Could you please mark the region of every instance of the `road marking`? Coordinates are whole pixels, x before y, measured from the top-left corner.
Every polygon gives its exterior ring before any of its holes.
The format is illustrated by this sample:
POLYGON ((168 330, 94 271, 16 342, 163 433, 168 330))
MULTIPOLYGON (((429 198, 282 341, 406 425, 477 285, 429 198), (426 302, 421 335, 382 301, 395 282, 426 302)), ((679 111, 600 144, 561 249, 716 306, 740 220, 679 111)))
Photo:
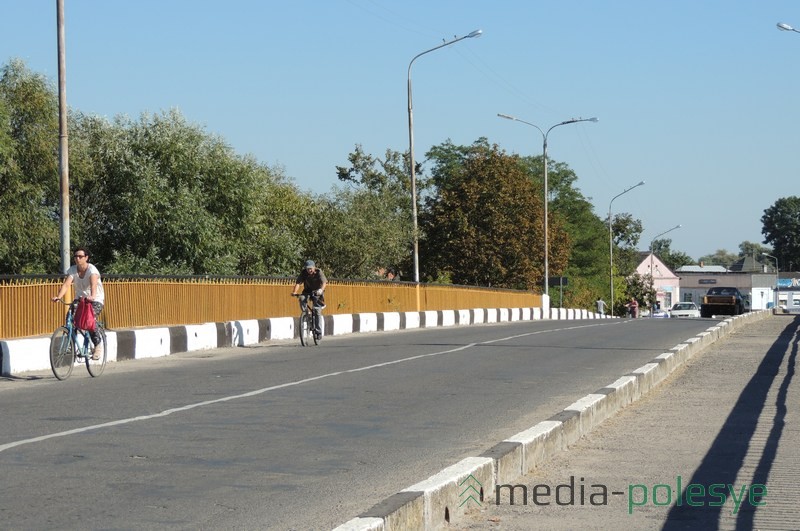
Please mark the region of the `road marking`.
POLYGON ((485 345, 544 333, 557 332, 597 326, 603 326, 599 324, 584 325, 525 333, 476 343, 472 343, 456 348, 432 353, 422 354, 405 358, 371 365, 347 370, 334 372, 268 387, 239 394, 168 409, 158 413, 127 418, 89 426, 54 433, 7 443, 0 446, 0 452, 17 447, 56 438, 79 434, 90 431, 158 418, 206 406, 255 396, 276 390, 295 386, 340 375, 361 372, 425 358, 462 351, 478 345, 485 345))

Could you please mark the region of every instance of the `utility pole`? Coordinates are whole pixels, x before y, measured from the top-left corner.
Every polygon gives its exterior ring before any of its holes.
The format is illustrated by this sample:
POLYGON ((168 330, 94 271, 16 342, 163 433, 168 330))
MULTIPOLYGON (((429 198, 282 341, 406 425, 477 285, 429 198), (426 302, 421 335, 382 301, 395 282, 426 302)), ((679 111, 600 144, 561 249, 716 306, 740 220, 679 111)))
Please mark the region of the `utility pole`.
POLYGON ((58 70, 59 105, 59 168, 61 203, 60 226, 61 262, 62 274, 65 274, 70 266, 70 228, 69 205, 68 143, 66 89, 65 72, 65 40, 64 17, 64 0, 57 0, 58 70))

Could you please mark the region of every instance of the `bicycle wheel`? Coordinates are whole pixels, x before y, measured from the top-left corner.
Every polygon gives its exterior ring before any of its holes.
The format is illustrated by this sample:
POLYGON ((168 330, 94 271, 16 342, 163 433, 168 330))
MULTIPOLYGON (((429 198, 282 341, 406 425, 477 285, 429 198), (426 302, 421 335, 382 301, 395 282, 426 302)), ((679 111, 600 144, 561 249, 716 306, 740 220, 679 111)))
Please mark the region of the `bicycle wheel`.
POLYGON ((308 321, 307 316, 304 312, 300 317, 298 321, 299 328, 298 332, 300 340, 302 346, 307 346, 307 336, 306 336, 308 329, 308 321))
POLYGON ((305 336, 306 338, 306 346, 310 346, 313 339, 314 333, 313 319, 313 315, 309 312, 306 316, 305 336))
POLYGON ((69 330, 65 327, 60 327, 55 331, 51 337, 50 350, 50 360, 52 372, 57 379, 64 380, 68 378, 71 374, 74 366, 75 354, 75 346, 70 335, 69 330))
POLYGON ((91 352, 85 357, 85 362, 87 370, 92 377, 97 377, 101 375, 104 370, 106 364, 108 351, 107 344, 107 340, 104 328, 100 326, 98 328, 101 338, 101 342, 103 350, 102 354, 98 360, 93 360, 91 352))
POLYGON ((312 331, 313 340, 315 345, 318 345, 321 340, 321 335, 316 334, 316 323, 317 319, 315 315, 311 320, 313 324, 312 331))

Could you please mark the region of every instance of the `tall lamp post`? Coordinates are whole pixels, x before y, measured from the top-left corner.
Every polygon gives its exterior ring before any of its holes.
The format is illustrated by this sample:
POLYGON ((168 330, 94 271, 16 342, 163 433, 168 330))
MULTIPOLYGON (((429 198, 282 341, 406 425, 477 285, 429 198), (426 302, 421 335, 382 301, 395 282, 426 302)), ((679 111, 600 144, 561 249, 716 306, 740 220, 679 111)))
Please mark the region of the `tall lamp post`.
POLYGON ((646 181, 642 181, 626 189, 612 198, 609 204, 608 219, 609 232, 610 280, 610 314, 613 318, 614 291, 613 280, 613 249, 612 226, 612 219, 611 215, 612 211, 612 205, 614 200, 637 187, 644 185, 646 181))
POLYGON ((777 28, 782 31, 788 31, 800 33, 800 30, 798 30, 791 26, 785 23, 777 23, 777 28))
MULTIPOLYGON (((681 228, 681 224, 677 225, 657 235, 651 240, 650 247, 650 264, 651 286, 651 291, 655 292, 654 279, 653 259, 654 249, 654 243, 659 237, 679 228, 681 228)), ((653 316, 652 307, 650 315, 653 316)), ((657 295, 656 297, 656 303, 657 301, 657 295)))
POLYGON ((454 44, 465 39, 478 37, 482 34, 482 30, 476 30, 464 36, 455 38, 449 41, 446 41, 435 47, 422 52, 413 57, 409 64, 407 83, 408 105, 409 154, 410 162, 410 175, 412 202, 413 236, 413 251, 414 279, 415 283, 419 283, 419 269, 417 203, 416 182, 414 152, 413 121, 412 88, 411 73, 413 62, 421 56, 444 47, 454 44))
POLYGON ((545 132, 538 126, 532 123, 522 120, 510 115, 498 113, 499 117, 510 120, 519 122, 536 128, 542 134, 543 140, 544 183, 544 294, 549 297, 549 261, 548 230, 548 205, 549 201, 548 194, 548 174, 547 151, 547 142, 548 136, 551 130, 560 126, 582 122, 597 122, 599 118, 574 118, 556 124, 552 126, 545 132))
POLYGON ((60 229, 61 261, 62 273, 66 274, 70 266, 70 222, 68 146, 68 109, 66 99, 66 65, 64 7, 64 0, 57 0, 57 42, 58 64, 58 87, 59 95, 58 99, 59 117, 59 171, 60 193, 60 229))
POLYGON ((779 303, 779 267, 778 262, 778 258, 765 252, 762 252, 761 255, 775 259, 776 275, 776 286, 775 295, 774 308, 778 309, 779 303))

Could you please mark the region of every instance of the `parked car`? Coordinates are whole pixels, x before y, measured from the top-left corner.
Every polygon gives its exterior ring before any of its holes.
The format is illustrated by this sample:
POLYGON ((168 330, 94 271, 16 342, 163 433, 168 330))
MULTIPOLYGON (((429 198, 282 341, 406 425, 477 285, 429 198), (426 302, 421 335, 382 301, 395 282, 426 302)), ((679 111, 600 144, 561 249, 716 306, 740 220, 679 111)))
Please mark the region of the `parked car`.
POLYGON ((745 304, 744 299, 740 291, 735 287, 722 287, 716 286, 709 289, 707 293, 704 297, 700 309, 701 317, 711 317, 715 315, 740 315, 745 312, 745 304))
POLYGON ((681 302, 673 305, 669 312, 671 318, 700 318, 700 311, 696 304, 692 302, 681 302))

